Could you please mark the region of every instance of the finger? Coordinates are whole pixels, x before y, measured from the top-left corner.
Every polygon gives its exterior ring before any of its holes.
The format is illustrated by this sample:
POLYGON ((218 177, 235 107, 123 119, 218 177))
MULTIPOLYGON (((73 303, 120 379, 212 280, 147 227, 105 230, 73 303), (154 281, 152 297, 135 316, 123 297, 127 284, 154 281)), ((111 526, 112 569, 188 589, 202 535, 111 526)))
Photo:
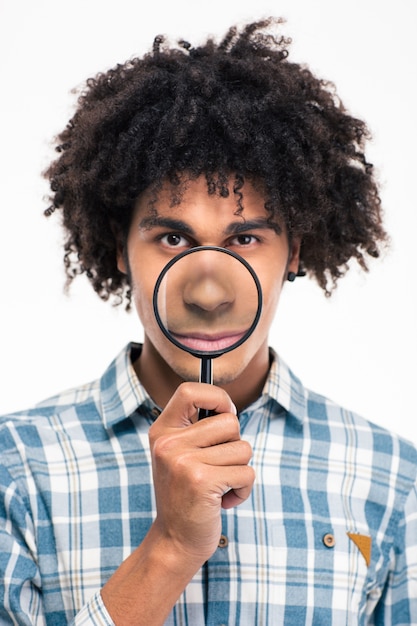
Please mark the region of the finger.
POLYGON ((212 467, 206 469, 206 478, 207 484, 212 485, 211 489, 213 494, 216 494, 216 498, 220 498, 222 507, 226 509, 239 505, 248 498, 251 492, 255 478, 255 471, 251 466, 246 465, 232 466, 226 468, 222 468, 220 476, 219 470, 212 467))
POLYGON ((234 489, 230 490, 225 494, 223 495, 222 500, 222 505, 221 505, 223 509, 229 509, 239 505, 246 500, 247 500, 251 492, 252 486, 242 489, 234 489))
POLYGON ((252 456, 252 449, 249 443, 241 440, 202 448, 194 446, 177 446, 175 438, 163 436, 156 441, 152 453, 154 461, 162 466, 170 466, 175 467, 176 474, 195 478, 201 472, 199 479, 203 480, 209 476, 217 484, 219 479, 223 481, 221 493, 225 492, 224 482, 227 478, 228 468, 248 465, 252 456), (222 471, 217 475, 218 470, 222 471))
POLYGON ((220 466, 247 465, 252 457, 252 446, 246 441, 239 439, 233 441, 212 445, 202 449, 199 458, 200 461, 209 465, 220 466))
POLYGON ((182 383, 178 388, 156 421, 162 426, 167 426, 179 428, 187 426, 197 421, 198 409, 203 408, 219 413, 230 413, 237 414, 236 408, 229 396, 224 390, 216 386, 202 383, 182 383))
POLYGON ((229 464, 248 462, 252 453, 249 444, 241 442, 240 435, 240 425, 236 416, 230 413, 225 413, 213 417, 208 420, 199 421, 185 428, 164 427, 155 422, 149 431, 149 437, 153 459, 163 463, 174 462, 177 466, 180 462, 190 466, 196 462, 208 464, 214 464, 224 465, 227 454, 229 457, 229 464), (217 449, 221 445, 227 446, 234 442, 243 444, 243 449, 240 453, 240 457, 236 457, 236 452, 233 448, 229 449, 217 449), (230 460, 234 456, 238 461, 230 460))
POLYGON ((234 486, 223 494, 222 499, 222 509, 228 509, 237 506, 246 500, 247 500, 251 493, 255 479, 255 470, 250 466, 240 467, 238 475, 233 482, 234 486))

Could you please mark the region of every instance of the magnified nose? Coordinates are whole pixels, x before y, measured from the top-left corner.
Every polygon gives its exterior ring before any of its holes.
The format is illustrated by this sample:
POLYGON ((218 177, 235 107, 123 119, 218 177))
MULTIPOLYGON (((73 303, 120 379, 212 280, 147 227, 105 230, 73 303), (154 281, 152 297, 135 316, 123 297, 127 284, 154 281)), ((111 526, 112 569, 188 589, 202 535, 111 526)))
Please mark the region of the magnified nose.
POLYGON ((192 266, 188 271, 184 284, 183 291, 183 299, 186 306, 191 309, 196 308, 209 313, 226 309, 235 302, 236 294, 236 286, 233 279, 230 275, 230 271, 226 271, 227 266, 225 255, 220 254, 214 255, 207 251, 203 251, 198 255, 194 255, 192 266))
POLYGON ((188 284, 184 292, 184 301, 187 306, 192 308, 195 307, 204 311, 211 312, 218 310, 220 308, 224 309, 233 302, 233 298, 229 290, 225 289, 224 286, 211 279, 201 279, 192 285, 188 284))

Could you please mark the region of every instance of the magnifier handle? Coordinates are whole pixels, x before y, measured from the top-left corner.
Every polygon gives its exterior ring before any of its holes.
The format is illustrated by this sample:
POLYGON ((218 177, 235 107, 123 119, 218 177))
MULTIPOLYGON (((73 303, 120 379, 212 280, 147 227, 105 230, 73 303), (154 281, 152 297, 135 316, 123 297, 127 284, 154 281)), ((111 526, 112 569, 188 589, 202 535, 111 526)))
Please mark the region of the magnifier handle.
MULTIPOLYGON (((200 365, 200 382, 211 384, 213 384, 213 380, 212 359, 207 357, 202 357, 200 365)), ((200 408, 198 412, 198 420, 214 415, 214 412, 207 409, 200 408)))

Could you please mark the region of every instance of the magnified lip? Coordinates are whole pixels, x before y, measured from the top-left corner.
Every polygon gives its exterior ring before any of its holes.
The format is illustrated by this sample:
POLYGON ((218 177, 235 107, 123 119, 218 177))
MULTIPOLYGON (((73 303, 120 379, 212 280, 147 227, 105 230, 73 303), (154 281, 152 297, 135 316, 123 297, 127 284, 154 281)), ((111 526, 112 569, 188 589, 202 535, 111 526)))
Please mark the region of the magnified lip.
POLYGON ((211 352, 223 350, 238 342, 242 338, 246 331, 241 331, 237 332, 230 332, 213 335, 202 333, 184 334, 172 333, 172 335, 178 342, 192 350, 211 352))

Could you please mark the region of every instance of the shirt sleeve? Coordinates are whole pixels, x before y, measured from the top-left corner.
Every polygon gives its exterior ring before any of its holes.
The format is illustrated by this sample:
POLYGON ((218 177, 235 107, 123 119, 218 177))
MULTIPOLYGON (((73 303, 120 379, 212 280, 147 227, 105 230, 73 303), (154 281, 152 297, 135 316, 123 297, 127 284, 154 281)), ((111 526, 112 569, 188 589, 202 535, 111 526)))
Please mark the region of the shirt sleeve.
POLYGON ((42 610, 40 590, 41 586, 41 579, 39 569, 36 563, 33 522, 22 499, 19 495, 14 482, 5 468, 0 466, 0 578, 3 583, 0 587, 0 624, 17 624, 22 625, 37 624, 42 625, 46 623, 42 610))
POLYGON ((377 626, 417 626, 417 481, 410 492, 405 502, 404 510, 399 522, 392 549, 392 567, 380 601, 377 606, 373 623, 377 626))
POLYGON ((115 626, 102 601, 101 593, 98 591, 76 616, 72 623, 72 626, 115 626))
MULTIPOLYGON (((0 626, 43 626, 47 623, 42 600, 42 585, 41 576, 37 562, 37 548, 35 542, 34 524, 25 504, 8 472, 4 467, 0 466, 0 581, 0 626)), ((101 593, 97 592, 69 623, 73 626, 114 626, 101 598, 101 593)))

